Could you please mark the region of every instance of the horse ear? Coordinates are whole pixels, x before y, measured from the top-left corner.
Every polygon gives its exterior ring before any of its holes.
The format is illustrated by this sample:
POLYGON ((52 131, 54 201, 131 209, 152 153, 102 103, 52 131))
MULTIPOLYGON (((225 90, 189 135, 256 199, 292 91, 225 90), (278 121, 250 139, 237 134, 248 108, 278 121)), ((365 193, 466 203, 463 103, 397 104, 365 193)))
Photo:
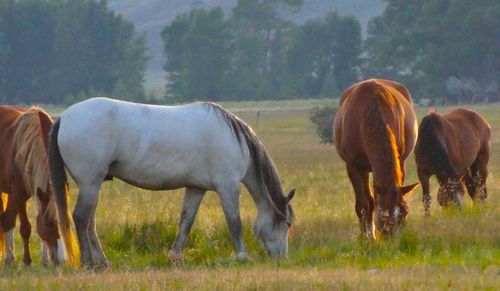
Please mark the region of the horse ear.
POLYGON ((295 194, 295 190, 297 189, 293 188, 292 191, 291 189, 287 196, 287 201, 290 202, 293 198, 295 194))
POLYGON ((418 182, 407 186, 405 186, 401 188, 401 192, 402 196, 404 196, 409 193, 420 184, 418 182))

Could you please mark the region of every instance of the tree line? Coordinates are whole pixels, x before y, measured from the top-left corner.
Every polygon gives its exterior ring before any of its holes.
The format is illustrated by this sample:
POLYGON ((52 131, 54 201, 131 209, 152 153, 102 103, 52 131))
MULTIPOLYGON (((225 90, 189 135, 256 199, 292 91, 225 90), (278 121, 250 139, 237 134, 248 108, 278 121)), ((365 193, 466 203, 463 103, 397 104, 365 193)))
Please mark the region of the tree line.
MULTIPOLYGON (((347 86, 359 80, 373 77, 393 79, 401 82, 409 88, 415 97, 434 104, 499 100, 500 68, 500 5, 497 0, 386 0, 385 12, 369 22, 366 40, 362 39, 360 22, 355 18, 332 12, 302 24, 295 24, 280 16, 283 9, 299 10, 303 0, 238 0, 237 4, 227 16, 220 7, 210 10, 194 9, 178 17, 162 31, 166 61, 164 68, 167 74, 166 102, 182 102, 194 100, 245 100, 338 97, 347 86)), ((77 0, 0 0, 0 101, 12 103, 70 103, 88 96, 105 95, 123 99, 141 101, 145 98, 143 80, 147 60, 144 39, 134 31, 134 26, 106 6, 106 1, 77 0)))
POLYGON ((108 9, 106 1, 74 0, 0 0, 0 103, 70 103, 87 96, 98 95, 108 95, 119 96, 123 99, 140 100, 144 98, 143 77, 147 61, 144 40, 135 33, 133 25, 114 12, 108 9))
POLYGON ((173 23, 165 28, 162 35, 167 59, 165 69, 169 75, 168 94, 178 101, 188 101, 196 98, 213 100, 278 99, 336 97, 351 84, 359 80, 375 77, 397 80, 409 87, 415 98, 435 104, 446 103, 489 101, 499 101, 500 69, 500 2, 493 0, 470 1, 466 0, 386 0, 385 12, 369 22, 367 39, 362 41, 360 24, 356 18, 341 16, 337 12, 332 12, 323 17, 298 25, 289 22, 279 16, 279 8, 299 8, 302 1, 289 1, 239 0, 229 17, 225 17, 220 7, 209 11, 197 9, 177 17, 173 23))

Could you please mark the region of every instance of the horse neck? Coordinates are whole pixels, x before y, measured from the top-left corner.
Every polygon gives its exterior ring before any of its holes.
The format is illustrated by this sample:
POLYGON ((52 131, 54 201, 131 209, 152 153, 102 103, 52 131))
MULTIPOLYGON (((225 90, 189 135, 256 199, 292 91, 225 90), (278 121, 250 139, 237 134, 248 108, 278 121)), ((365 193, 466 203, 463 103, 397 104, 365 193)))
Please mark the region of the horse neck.
MULTIPOLYGON (((246 187, 253 199, 255 203, 257 210, 257 216, 265 215, 269 215, 279 211, 278 206, 274 201, 273 198, 269 192, 269 187, 264 180, 260 174, 258 169, 250 162, 250 167, 247 174, 243 180, 243 183, 246 187)), ((279 182, 278 182, 275 189, 281 192, 281 186, 279 182)))

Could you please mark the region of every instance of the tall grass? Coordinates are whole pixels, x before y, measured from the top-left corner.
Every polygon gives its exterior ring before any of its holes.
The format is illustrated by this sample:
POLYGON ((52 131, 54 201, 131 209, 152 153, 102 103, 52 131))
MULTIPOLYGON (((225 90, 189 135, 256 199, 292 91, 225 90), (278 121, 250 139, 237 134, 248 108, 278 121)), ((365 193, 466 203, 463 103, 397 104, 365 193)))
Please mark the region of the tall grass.
MULTIPOLYGON (((217 194, 208 192, 202 203, 185 251, 186 266, 181 268, 173 267, 168 260, 168 252, 176 234, 183 195, 183 190, 154 192, 135 188, 117 180, 103 184, 97 211, 97 229, 106 254, 112 265, 111 270, 98 274, 62 268, 23 267, 19 265, 12 268, 0 267, 0 286, 4 287, 113 289, 131 288, 135 289, 194 288, 292 289, 313 288, 339 289, 380 288, 489 288, 499 287, 500 257, 500 180, 500 155, 497 150, 500 143, 500 105, 475 107, 489 119, 493 129, 493 141, 488 184, 489 195, 486 205, 477 207, 466 197, 463 211, 440 210, 434 193, 430 218, 424 219, 421 201, 421 189, 417 188, 409 199, 410 213, 404 230, 386 241, 369 243, 360 238, 357 218, 354 211, 354 195, 342 161, 338 157, 332 145, 320 145, 308 117, 308 110, 286 109, 261 112, 259 128, 255 130, 266 146, 278 167, 284 189, 297 188, 297 194, 292 203, 298 220, 291 230, 289 259, 278 263, 269 260, 251 231, 255 208, 249 194, 242 187, 241 206, 245 242, 250 255, 250 262, 238 263, 231 259, 233 250, 217 194)), ((406 162, 407 173, 406 184, 417 181, 413 155, 406 162)), ((254 126, 256 121, 255 111, 239 111, 238 115, 254 126)), ((32 239, 32 249, 37 265, 39 244, 35 234, 32 239)), ((77 188, 71 184, 71 202, 76 200, 77 188)), ((434 181, 430 188, 435 194, 437 187, 434 181)), ((35 213, 35 205, 31 204, 31 214, 35 213)), ((419 120, 426 110, 419 110, 419 120)), ((21 244, 17 238, 18 256, 21 244)))

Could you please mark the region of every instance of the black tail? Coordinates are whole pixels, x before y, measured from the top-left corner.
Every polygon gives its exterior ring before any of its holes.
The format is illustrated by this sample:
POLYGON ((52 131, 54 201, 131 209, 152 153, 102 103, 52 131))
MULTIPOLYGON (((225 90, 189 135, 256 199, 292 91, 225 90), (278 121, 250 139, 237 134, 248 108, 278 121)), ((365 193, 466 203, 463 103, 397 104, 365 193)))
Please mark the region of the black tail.
POLYGON ((457 179, 458 177, 452 166, 447 152, 444 145, 441 142, 438 137, 437 127, 441 127, 441 121, 439 116, 435 113, 431 113, 425 117, 424 117, 419 127, 419 130, 417 144, 415 148, 415 153, 417 157, 417 163, 419 158, 424 158, 436 174, 441 173, 446 173, 447 176, 452 179, 457 179))
POLYGON ((67 181, 67 177, 64 166, 63 160, 61 156, 57 140, 60 126, 60 118, 53 125, 50 135, 49 146, 49 162, 52 186, 53 194, 55 197, 58 213, 59 230, 64 243, 69 262, 73 266, 79 266, 80 260, 79 247, 72 226, 72 219, 68 209, 69 195, 69 191, 67 181))

